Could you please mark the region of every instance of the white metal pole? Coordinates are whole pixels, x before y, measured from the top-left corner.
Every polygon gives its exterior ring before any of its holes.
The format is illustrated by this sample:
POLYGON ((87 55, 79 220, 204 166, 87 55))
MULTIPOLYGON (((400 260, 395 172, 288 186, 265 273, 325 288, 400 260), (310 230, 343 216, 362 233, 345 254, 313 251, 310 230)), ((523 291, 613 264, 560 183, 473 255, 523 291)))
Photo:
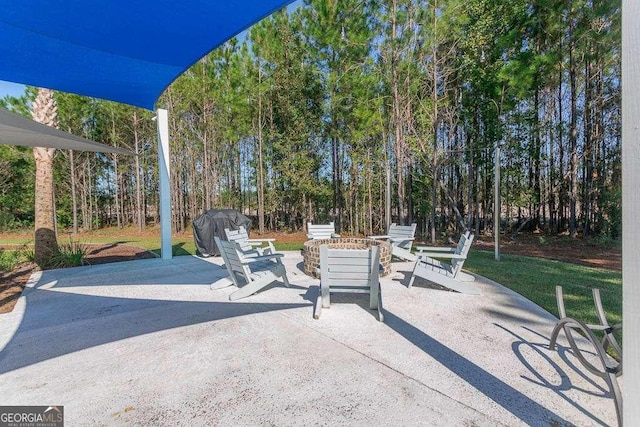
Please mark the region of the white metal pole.
POLYGON ((495 260, 498 261, 500 260, 500 212, 501 208, 500 195, 500 149, 498 145, 495 150, 495 163, 494 167, 495 171, 494 180, 494 231, 495 253, 495 260))
POLYGON ((640 3, 636 0, 623 0, 622 5, 622 144, 623 232, 623 356, 624 364, 623 409, 623 425, 628 426, 640 425, 640 350, 640 245, 637 235, 640 228, 640 193, 638 189, 640 185, 640 19, 640 3))
POLYGON ((167 109, 157 109, 158 149, 159 183, 160 203, 161 241, 161 253, 162 259, 172 259, 171 217, 171 205, 170 172, 169 139, 167 109))
POLYGON ((385 232, 388 232, 391 222, 392 222, 391 217, 391 163, 387 153, 386 170, 386 175, 385 204, 385 222, 386 227, 385 232))

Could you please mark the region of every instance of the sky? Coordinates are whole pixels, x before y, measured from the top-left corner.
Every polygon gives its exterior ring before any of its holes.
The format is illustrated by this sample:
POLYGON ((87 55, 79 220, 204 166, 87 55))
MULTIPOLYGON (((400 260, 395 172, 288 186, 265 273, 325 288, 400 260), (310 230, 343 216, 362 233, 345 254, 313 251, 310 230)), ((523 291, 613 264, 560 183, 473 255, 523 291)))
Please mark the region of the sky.
POLYGON ((4 81, 0 81, 0 98, 4 98, 7 94, 11 96, 16 97, 23 95, 24 91, 24 85, 4 81))

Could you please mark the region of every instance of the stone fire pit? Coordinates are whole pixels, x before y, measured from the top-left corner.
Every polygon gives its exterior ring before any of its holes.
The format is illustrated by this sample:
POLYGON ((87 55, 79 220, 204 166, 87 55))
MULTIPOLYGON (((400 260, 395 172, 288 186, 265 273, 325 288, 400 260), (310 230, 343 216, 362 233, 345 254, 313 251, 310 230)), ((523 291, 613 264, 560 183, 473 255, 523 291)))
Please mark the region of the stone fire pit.
POLYGON ((309 240, 304 243, 303 255, 304 261, 304 273, 314 277, 319 278, 316 269, 320 263, 320 245, 327 245, 331 248, 336 249, 367 249, 372 246, 378 246, 380 249, 380 263, 383 267, 383 271, 380 273, 382 277, 390 273, 390 266, 392 254, 391 244, 385 241, 376 240, 364 238, 332 238, 330 239, 325 239, 309 240))

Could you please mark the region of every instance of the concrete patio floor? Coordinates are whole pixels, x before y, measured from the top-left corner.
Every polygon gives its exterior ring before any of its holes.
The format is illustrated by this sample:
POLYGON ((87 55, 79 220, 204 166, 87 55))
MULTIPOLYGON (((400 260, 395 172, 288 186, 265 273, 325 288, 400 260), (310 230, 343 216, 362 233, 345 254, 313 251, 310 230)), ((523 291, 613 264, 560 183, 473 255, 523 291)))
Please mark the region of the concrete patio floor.
POLYGON ((603 381, 584 373, 562 339, 559 351, 550 351, 547 344, 556 318, 524 298, 485 278, 476 281, 483 295, 471 296, 434 289, 422 281, 407 290, 412 263, 393 262, 393 273, 381 281, 386 322, 378 323, 364 295, 337 295, 318 321, 312 317, 319 281, 303 274, 300 252, 284 252, 291 288, 278 284, 238 302, 227 301, 234 288, 212 291, 208 285, 227 275, 220 258, 177 257, 170 261, 156 259, 47 271, 34 278, 12 313, 0 315, 0 405, 64 405, 66 425, 353 425, 410 426, 419 425, 476 426, 513 425, 615 425, 617 421, 612 400, 603 381))

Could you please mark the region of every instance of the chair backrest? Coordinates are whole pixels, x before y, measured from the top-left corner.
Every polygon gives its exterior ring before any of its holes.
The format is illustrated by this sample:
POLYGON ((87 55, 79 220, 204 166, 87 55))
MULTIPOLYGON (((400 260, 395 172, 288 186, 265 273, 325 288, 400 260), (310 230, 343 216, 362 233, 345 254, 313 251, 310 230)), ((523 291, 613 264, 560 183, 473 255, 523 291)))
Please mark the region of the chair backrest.
POLYGON ((465 232, 461 237, 458 246, 456 250, 456 254, 461 255, 462 258, 458 259, 452 259, 451 264, 453 277, 456 277, 459 272, 462 268, 466 259, 472 243, 475 236, 469 232, 465 232))
POLYGON ((471 232, 469 231, 465 231, 461 236, 457 245, 455 252, 457 254, 461 254, 467 239, 471 236, 471 232))
POLYGON ((369 292, 373 284, 379 282, 379 249, 376 245, 368 249, 331 249, 326 245, 320 246, 320 259, 321 279, 324 285, 328 285, 334 291, 363 292, 369 292))
POLYGON ((307 226, 308 238, 313 240, 320 239, 328 239, 332 238, 335 233, 335 229, 334 222, 330 222, 329 224, 313 224, 308 221, 307 226))
POLYGON ((239 287, 251 281, 250 277, 251 273, 250 269, 245 265, 242 264, 243 255, 239 243, 232 241, 224 241, 216 236, 214 238, 217 246, 219 249, 225 265, 231 278, 235 285, 239 287), (239 283, 239 279, 246 281, 243 283, 239 283))
POLYGON ((400 247, 404 249, 411 250, 417 224, 415 223, 408 226, 403 226, 391 223, 387 234, 393 242, 394 245, 400 247))
POLYGON ((248 233, 244 226, 240 226, 239 230, 230 230, 225 227, 225 234, 227 238, 227 241, 230 241, 238 243, 240 250, 244 252, 253 250, 253 248, 249 242, 248 243, 249 238, 248 233))

